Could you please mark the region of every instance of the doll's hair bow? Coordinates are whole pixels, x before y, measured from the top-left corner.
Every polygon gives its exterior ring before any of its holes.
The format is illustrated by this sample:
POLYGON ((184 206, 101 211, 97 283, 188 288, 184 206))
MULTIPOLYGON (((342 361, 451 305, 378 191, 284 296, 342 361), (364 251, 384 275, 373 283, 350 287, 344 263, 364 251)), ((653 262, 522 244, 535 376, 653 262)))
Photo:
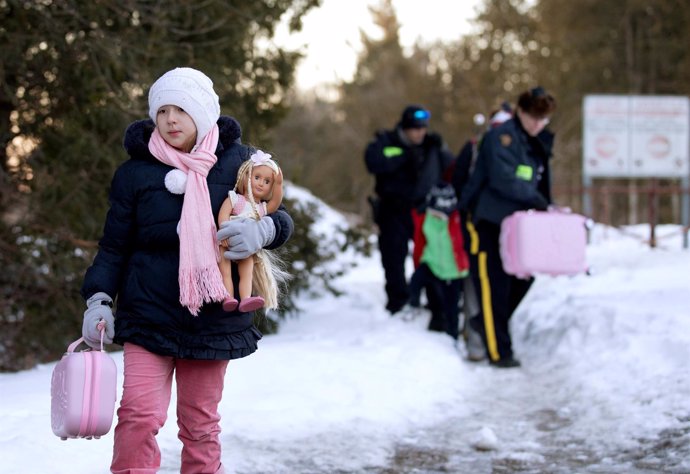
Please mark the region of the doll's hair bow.
POLYGON ((271 160, 272 157, 273 156, 261 150, 256 150, 250 157, 253 162, 257 165, 261 165, 266 164, 266 162, 271 160))
POLYGON ((272 155, 267 153, 261 150, 256 150, 250 157, 252 163, 252 167, 259 166, 268 166, 274 170, 278 174, 279 170, 278 164, 272 159, 272 155))

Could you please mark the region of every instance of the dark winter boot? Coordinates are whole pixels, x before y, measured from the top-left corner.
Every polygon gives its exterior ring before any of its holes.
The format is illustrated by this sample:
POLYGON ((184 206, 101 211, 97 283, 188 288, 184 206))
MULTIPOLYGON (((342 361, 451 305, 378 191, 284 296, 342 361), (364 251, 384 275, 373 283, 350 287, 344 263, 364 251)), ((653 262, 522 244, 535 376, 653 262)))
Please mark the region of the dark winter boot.
POLYGON ((490 361, 490 365, 499 368, 516 368, 521 366, 520 361, 512 357, 504 358, 495 361, 490 361))

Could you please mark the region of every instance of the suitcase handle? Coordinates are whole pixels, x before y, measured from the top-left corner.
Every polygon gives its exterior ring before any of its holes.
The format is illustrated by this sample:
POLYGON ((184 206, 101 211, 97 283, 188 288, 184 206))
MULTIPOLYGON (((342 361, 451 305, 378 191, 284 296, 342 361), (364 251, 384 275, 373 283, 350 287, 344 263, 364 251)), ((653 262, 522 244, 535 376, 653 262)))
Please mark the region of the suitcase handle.
MULTIPOLYGON (((104 342, 105 324, 106 324, 104 320, 102 320, 97 324, 97 328, 100 332, 100 352, 104 352, 104 342)), ((67 353, 73 353, 80 344, 84 342, 83 336, 73 342, 68 346, 67 353)))

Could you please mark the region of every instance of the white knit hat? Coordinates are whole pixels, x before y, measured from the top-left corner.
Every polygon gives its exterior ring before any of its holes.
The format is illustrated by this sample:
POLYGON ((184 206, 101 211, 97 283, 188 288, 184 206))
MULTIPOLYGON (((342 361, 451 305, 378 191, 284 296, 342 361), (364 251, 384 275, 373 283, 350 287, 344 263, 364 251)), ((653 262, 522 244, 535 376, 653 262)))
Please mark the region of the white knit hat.
POLYGON ((174 69, 161 76, 151 87, 149 91, 149 116, 155 123, 157 113, 161 106, 174 105, 183 109, 192 117, 197 129, 197 137, 196 144, 200 143, 216 123, 220 115, 219 97, 213 89, 213 81, 203 73, 193 68, 184 67, 174 69))

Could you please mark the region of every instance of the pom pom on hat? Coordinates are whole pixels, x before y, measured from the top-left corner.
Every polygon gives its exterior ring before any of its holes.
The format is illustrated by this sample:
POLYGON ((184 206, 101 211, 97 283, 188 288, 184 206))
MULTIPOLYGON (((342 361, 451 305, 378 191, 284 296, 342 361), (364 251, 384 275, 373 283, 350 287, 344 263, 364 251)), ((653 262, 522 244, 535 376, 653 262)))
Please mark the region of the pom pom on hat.
POLYGON ((493 128, 512 118, 512 114, 504 110, 500 110, 494 114, 490 119, 490 124, 493 128))
POLYGON ((200 143, 211 130, 218 120, 220 113, 219 96, 214 92, 212 80, 202 72, 192 68, 184 67, 171 70, 161 76, 151 87, 149 91, 149 116, 155 123, 157 113, 161 106, 174 105, 181 108, 192 117, 197 129, 197 137, 196 144, 200 143))
POLYGON ((490 127, 496 127, 506 121, 512 119, 512 110, 510 104, 507 102, 503 102, 498 110, 493 113, 489 121, 490 127))

